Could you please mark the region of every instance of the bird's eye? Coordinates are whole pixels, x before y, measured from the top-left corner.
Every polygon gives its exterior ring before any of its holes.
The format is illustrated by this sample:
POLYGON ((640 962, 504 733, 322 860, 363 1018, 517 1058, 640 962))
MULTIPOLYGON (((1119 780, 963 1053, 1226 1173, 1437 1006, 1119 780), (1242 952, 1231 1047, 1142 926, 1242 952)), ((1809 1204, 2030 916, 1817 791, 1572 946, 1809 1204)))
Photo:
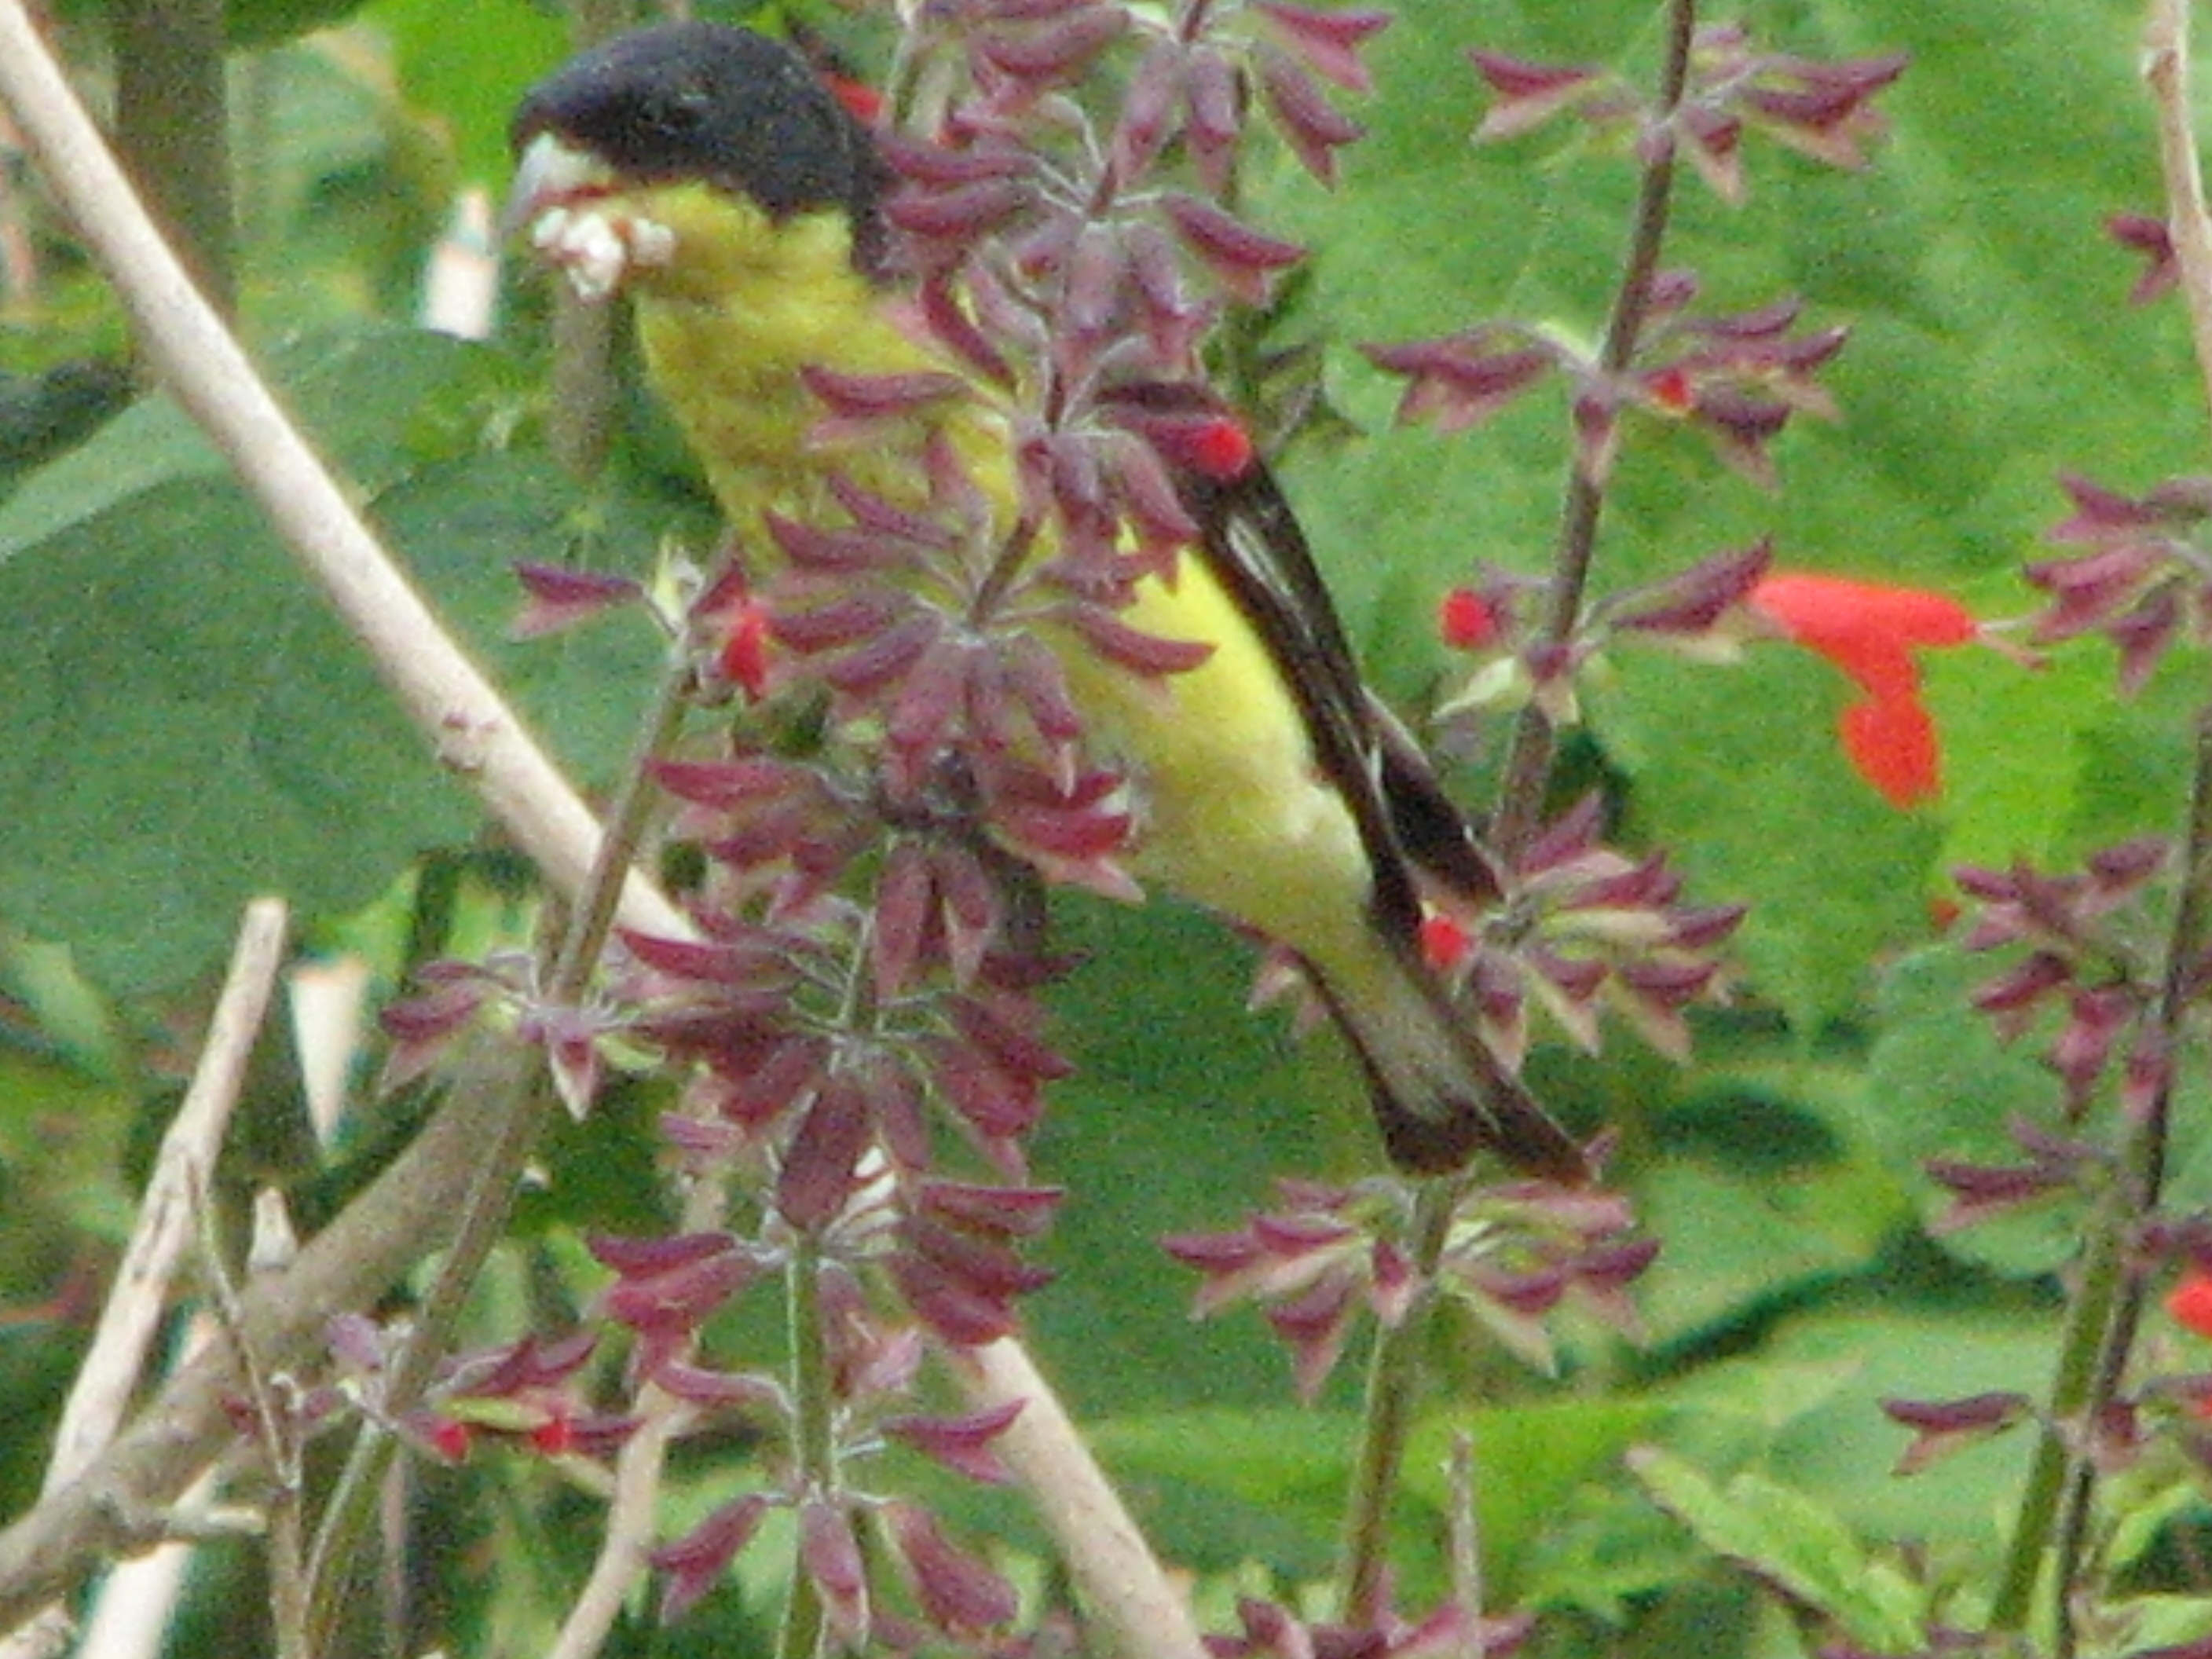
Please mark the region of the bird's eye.
POLYGON ((672 137, 681 137, 698 131, 707 122, 711 101, 704 88, 688 86, 675 89, 653 100, 643 112, 645 125, 655 131, 672 137))

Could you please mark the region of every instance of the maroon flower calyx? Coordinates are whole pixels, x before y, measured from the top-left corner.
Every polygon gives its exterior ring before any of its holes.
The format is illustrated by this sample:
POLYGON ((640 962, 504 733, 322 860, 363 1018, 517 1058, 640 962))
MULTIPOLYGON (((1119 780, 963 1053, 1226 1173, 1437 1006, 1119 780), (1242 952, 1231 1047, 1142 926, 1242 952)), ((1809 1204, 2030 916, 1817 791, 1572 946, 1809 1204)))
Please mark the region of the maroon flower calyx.
POLYGON ((510 627, 510 636, 518 640, 535 639, 562 632, 615 608, 641 600, 646 596, 641 584, 629 577, 532 562, 520 562, 514 568, 527 599, 525 609, 510 627))
POLYGON ((1990 1392, 1946 1401, 1920 1401, 1895 1398, 1882 1400, 1880 1407, 1887 1417, 1911 1431, 1913 1437, 1899 1458, 1894 1472, 1900 1475, 1917 1474, 1957 1452, 1992 1439, 2033 1415, 2033 1403, 2023 1394, 2008 1392, 1990 1392))

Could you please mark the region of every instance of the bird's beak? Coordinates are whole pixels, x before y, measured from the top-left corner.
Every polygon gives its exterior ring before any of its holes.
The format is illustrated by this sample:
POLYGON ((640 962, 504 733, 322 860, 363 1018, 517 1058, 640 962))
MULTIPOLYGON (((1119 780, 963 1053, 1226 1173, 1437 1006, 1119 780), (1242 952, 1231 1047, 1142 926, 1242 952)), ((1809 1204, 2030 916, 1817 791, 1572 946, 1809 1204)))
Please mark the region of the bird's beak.
POLYGON ((556 135, 546 131, 532 139, 522 152, 498 228, 501 242, 529 229, 548 210, 606 191, 613 182, 605 165, 586 153, 563 143, 556 135))

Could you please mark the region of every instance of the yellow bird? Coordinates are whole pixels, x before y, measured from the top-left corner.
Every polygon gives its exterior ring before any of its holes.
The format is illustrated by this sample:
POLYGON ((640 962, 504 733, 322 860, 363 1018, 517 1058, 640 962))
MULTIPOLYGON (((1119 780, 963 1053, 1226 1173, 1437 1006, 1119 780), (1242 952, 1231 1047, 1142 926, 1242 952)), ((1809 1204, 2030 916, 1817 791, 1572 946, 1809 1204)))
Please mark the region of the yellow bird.
MULTIPOLYGON (((1182 477, 1177 485, 1200 532, 1168 574, 1145 577, 1119 619, 1147 635, 1211 647, 1195 668, 1145 675, 1060 627, 1041 622, 1095 750, 1126 772, 1138 822, 1135 871, 1245 925, 1295 955, 1364 1066, 1385 1146, 1399 1165, 1423 1173, 1454 1170, 1486 1146, 1518 1170, 1569 1182, 1588 1178, 1583 1152, 1492 1054, 1420 957, 1418 866, 1464 887, 1480 880, 1480 854, 1417 753, 1364 689, 1294 517, 1256 460, 1225 477, 1182 477)), ((833 476, 911 499, 912 479, 808 440, 824 413, 806 371, 873 377, 957 370, 900 325, 881 202, 889 172, 872 140, 793 48, 741 28, 685 22, 627 33, 571 61, 528 94, 512 125, 520 164, 508 218, 586 296, 629 295, 648 379, 684 433, 734 530, 757 547, 763 514, 834 523, 833 476)), ((1016 477, 1005 426, 981 396, 933 404, 928 416, 1012 526, 1016 477)))

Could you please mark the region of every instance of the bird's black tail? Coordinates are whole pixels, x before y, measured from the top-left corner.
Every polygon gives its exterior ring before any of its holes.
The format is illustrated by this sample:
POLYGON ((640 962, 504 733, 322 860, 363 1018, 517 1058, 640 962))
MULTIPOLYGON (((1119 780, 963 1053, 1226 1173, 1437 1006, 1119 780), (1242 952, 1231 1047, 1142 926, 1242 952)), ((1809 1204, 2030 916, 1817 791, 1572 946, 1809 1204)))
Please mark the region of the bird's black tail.
POLYGON ((1355 974, 1316 975, 1324 1000, 1361 1061, 1369 1081, 1378 1127, 1394 1164, 1422 1175, 1447 1173, 1462 1168, 1479 1151, 1486 1151, 1523 1174, 1579 1186, 1592 1178, 1585 1152, 1486 1047, 1465 1012, 1454 1006, 1443 986, 1411 952, 1378 933, 1370 935, 1375 948, 1355 974))

